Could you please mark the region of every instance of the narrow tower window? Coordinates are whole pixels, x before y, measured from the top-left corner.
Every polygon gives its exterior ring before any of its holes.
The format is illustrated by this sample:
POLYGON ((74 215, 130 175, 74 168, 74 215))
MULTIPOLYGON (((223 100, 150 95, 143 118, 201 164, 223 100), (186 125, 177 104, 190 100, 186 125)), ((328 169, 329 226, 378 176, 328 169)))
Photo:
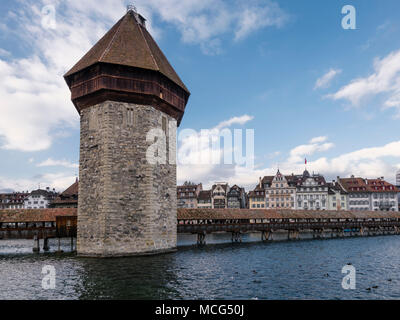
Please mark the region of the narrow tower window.
POLYGON ((127 125, 129 126, 133 126, 134 124, 134 112, 133 108, 128 108, 127 111, 127 125))
POLYGON ((164 132, 166 136, 167 134, 167 118, 163 116, 162 119, 162 129, 164 132))

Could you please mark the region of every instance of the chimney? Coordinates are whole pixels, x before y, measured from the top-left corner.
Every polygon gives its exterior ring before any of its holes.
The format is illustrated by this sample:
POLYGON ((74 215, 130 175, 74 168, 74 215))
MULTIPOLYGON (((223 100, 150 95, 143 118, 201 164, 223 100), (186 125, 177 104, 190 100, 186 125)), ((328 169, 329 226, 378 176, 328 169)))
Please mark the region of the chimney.
POLYGON ((259 187, 262 188, 262 180, 260 176, 259 179, 259 187))

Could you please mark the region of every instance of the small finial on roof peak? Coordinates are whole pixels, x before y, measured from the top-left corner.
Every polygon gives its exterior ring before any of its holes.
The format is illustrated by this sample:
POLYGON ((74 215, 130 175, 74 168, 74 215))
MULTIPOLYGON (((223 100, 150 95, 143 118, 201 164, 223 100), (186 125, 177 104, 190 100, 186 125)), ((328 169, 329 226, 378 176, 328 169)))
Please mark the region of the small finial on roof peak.
POLYGON ((146 20, 142 15, 137 12, 137 8, 132 3, 131 5, 127 5, 127 13, 133 13, 133 15, 135 18, 138 24, 146 28, 146 20))
POLYGON ((136 13, 137 13, 137 9, 133 4, 129 4, 128 6, 127 4, 127 12, 134 11, 136 13))

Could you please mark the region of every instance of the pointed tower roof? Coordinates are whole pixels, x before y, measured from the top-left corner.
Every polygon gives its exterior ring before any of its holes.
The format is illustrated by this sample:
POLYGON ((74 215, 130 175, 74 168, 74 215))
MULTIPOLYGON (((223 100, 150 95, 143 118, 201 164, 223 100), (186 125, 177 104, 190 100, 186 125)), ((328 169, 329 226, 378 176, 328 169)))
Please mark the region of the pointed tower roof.
POLYGON ((106 35, 101 38, 87 54, 69 71, 63 76, 66 78, 97 63, 106 63, 157 71, 167 77, 184 90, 190 93, 150 34, 145 27, 145 19, 139 14, 130 9, 112 28, 106 35))
POLYGON ((131 8, 94 46, 64 77, 71 91, 71 99, 80 115, 83 109, 108 101, 113 101, 138 104, 139 105, 149 105, 176 119, 179 126, 186 108, 190 93, 150 34, 146 29, 145 19, 131 8))

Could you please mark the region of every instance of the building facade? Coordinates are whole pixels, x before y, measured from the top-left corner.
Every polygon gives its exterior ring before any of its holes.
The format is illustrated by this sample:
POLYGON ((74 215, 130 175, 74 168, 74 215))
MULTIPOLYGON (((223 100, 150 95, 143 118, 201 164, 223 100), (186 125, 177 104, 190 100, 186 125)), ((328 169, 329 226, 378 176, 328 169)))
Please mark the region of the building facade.
POLYGON ((19 209, 23 209, 24 207, 24 202, 25 198, 29 196, 29 192, 12 192, 14 193, 10 193, 0 194, 0 210, 19 209))
POLYGON ((396 186, 400 186, 400 169, 396 174, 396 186))
MULTIPOLYGON (((396 187, 400 190, 400 170, 398 170, 398 172, 396 174, 396 187)), ((400 192, 398 194, 398 198, 399 210, 400 212, 400 192)))
POLYGON ((295 209, 295 205, 296 187, 292 176, 285 176, 278 170, 275 176, 267 176, 262 179, 261 184, 263 185, 265 192, 265 207, 268 209, 275 209, 280 208, 291 209, 295 209))
POLYGON ((366 179, 353 176, 350 178, 339 179, 339 182, 344 189, 348 192, 348 209, 356 211, 399 211, 399 204, 398 199, 399 189, 395 186, 385 181, 383 177, 375 179, 366 179))
POLYGON ((384 181, 383 177, 376 179, 366 179, 367 186, 370 191, 371 199, 370 201, 371 205, 371 211, 399 211, 398 198, 399 193, 399 189, 395 186, 385 181, 384 181))
POLYGON ((177 189, 177 204, 178 208, 197 208, 198 204, 198 200, 197 200, 199 193, 203 190, 202 185, 201 183, 197 184, 189 182, 185 182, 182 186, 178 186, 177 189))
POLYGON ((207 209, 211 209, 212 207, 212 192, 211 190, 208 190, 204 191, 200 191, 198 196, 197 201, 198 208, 207 209))
POLYGON ((344 210, 348 210, 348 194, 344 188, 336 181, 331 182, 333 183, 327 183, 328 189, 328 210, 335 210, 339 211, 344 210))
POLYGON ((315 174, 311 175, 306 169, 302 175, 294 176, 293 178, 296 185, 296 209, 303 210, 327 210, 328 206, 328 186, 325 179, 322 175, 315 174))
POLYGON ((366 181, 362 178, 357 178, 353 176, 349 178, 338 178, 338 181, 343 188, 345 189, 348 194, 348 209, 352 211, 371 211, 371 200, 370 193, 367 187, 366 181))
POLYGON ((229 185, 226 183, 220 182, 218 182, 213 185, 211 190, 212 192, 212 205, 214 209, 220 209, 227 208, 227 196, 229 189, 229 185))
POLYGON ((249 209, 266 209, 266 205, 265 196, 266 195, 265 190, 260 182, 256 187, 254 190, 249 192, 248 197, 249 209))
POLYGON ((40 189, 32 191, 24 200, 24 209, 42 209, 49 208, 51 203, 57 196, 57 194, 54 189, 51 192, 49 187, 45 190, 40 189))
POLYGON ((78 207, 79 185, 78 177, 75 182, 68 188, 53 200, 50 205, 51 208, 76 208, 78 207))
POLYGON ((227 208, 234 208, 241 209, 246 208, 246 198, 245 193, 246 195, 244 188, 242 188, 236 185, 230 187, 228 192, 227 195, 227 208))

